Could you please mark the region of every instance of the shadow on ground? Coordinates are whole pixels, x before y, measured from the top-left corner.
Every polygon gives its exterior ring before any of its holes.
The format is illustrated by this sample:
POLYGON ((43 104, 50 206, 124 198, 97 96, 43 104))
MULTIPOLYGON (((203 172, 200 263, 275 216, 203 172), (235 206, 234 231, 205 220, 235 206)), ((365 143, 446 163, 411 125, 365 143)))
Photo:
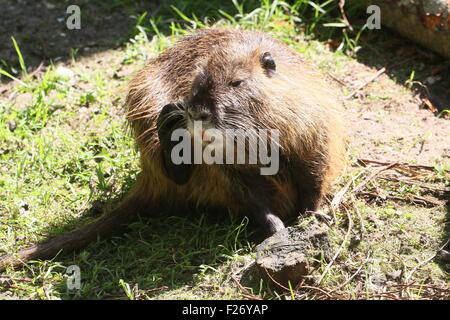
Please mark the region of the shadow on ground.
MULTIPOLYGON (((243 253, 250 251, 248 242, 260 241, 261 235, 256 232, 251 232, 255 227, 251 224, 247 224, 248 220, 239 215, 231 214, 225 208, 167 208, 162 211, 156 211, 153 207, 141 212, 135 222, 130 223, 126 231, 111 238, 100 239, 75 252, 65 252, 52 259, 53 263, 60 262, 66 267, 73 265, 79 266, 81 273, 81 290, 69 290, 65 280, 58 283, 56 289, 63 299, 127 299, 126 288, 120 286, 121 281, 129 285, 135 298, 151 298, 162 294, 167 298, 180 296, 180 290, 192 289, 195 279, 209 268, 219 268, 227 261, 229 256, 233 256, 243 248, 243 253)), ((91 208, 81 213, 82 219, 72 221, 65 225, 47 229, 45 233, 59 235, 81 225, 89 224, 95 219, 117 207, 124 196, 116 196, 104 201, 94 202, 91 208)), ((184 297, 189 299, 193 292, 187 292, 184 297)), ((65 269, 61 268, 60 272, 64 275, 65 269)), ((38 262, 38 266, 43 264, 47 262, 38 262)), ((128 183, 123 189, 129 189, 128 183)), ((56 266, 55 271, 60 269, 56 266)))
MULTIPOLYGON (((357 61, 370 67, 379 70, 384 67, 386 68, 385 74, 402 86, 410 85, 414 92, 418 94, 420 99, 427 98, 437 110, 434 111, 437 116, 444 109, 450 110, 450 61, 428 49, 411 42, 387 27, 382 26, 379 30, 365 30, 356 44, 359 48, 356 53, 355 57, 357 61)), ((314 35, 319 41, 326 42, 335 48, 344 39, 340 29, 326 28, 319 26, 313 31, 314 35)), ((351 19, 350 23, 355 26, 355 30, 360 30, 366 21, 365 7, 356 7, 352 10, 358 10, 351 19)), ((355 39, 356 31, 352 32, 347 30, 346 32, 350 38, 355 39)), ((430 106, 423 106, 430 109, 430 106)))
MULTIPOLYGON (((10 72, 12 68, 20 71, 19 59, 10 37, 15 37, 23 56, 29 72, 40 66, 41 61, 45 66, 51 62, 70 60, 74 56, 88 56, 98 52, 119 47, 138 32, 136 27, 140 15, 147 11, 146 19, 153 17, 157 26, 170 33, 169 26, 171 22, 184 22, 170 6, 174 6, 189 16, 193 13, 201 20, 206 16, 218 16, 218 10, 232 11, 234 7, 231 3, 215 0, 199 3, 182 0, 162 1, 154 0, 150 1, 136 0, 50 0, 44 1, 26 0, 3 0, 0 12, 0 67, 10 72), (71 14, 66 12, 70 4, 79 6, 81 13, 81 29, 69 30, 66 22, 71 14)), ((248 2, 256 4, 257 0, 248 2)))
MULTIPOLYGON (((358 61, 364 64, 377 69, 384 67, 387 69, 386 74, 398 83, 402 85, 407 84, 411 80, 416 81, 411 83, 413 91, 418 94, 421 100, 428 99, 436 109, 435 113, 438 114, 445 109, 450 110, 450 61, 434 53, 427 49, 412 43, 396 34, 388 29, 383 29, 379 31, 375 30, 362 38, 362 49, 358 52, 357 57, 358 61)), ((422 107, 431 108, 428 104, 422 107)))
MULTIPOLYGON (((2 62, 17 69, 19 64, 18 57, 12 42, 11 37, 15 38, 19 46, 29 71, 33 70, 42 62, 47 65, 51 61, 68 60, 74 55, 87 55, 119 46, 121 42, 126 41, 132 29, 133 20, 130 16, 133 8, 108 8, 102 5, 103 1, 63 1, 5 0, 2 4, 2 9, 0 13, 1 28, 0 39, 2 45, 0 49, 0 57, 2 62), (73 4, 79 6, 81 10, 81 29, 69 30, 65 22, 69 16, 66 12, 68 6, 73 4)), ((149 8, 154 7, 151 2, 149 8)))

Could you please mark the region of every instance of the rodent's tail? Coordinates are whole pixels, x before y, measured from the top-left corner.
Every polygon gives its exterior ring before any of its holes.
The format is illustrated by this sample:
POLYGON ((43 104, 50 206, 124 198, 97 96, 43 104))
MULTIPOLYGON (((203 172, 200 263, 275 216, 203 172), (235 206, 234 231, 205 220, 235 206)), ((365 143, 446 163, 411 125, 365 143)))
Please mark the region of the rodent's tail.
POLYGON ((110 212, 103 215, 95 221, 71 231, 61 234, 25 248, 16 253, 3 256, 0 257, 0 272, 8 266, 17 267, 30 260, 39 259, 50 259, 56 256, 60 251, 65 253, 82 249, 99 237, 106 238, 125 232, 129 224, 137 219, 140 209, 139 199, 133 195, 129 195, 117 208, 110 212))

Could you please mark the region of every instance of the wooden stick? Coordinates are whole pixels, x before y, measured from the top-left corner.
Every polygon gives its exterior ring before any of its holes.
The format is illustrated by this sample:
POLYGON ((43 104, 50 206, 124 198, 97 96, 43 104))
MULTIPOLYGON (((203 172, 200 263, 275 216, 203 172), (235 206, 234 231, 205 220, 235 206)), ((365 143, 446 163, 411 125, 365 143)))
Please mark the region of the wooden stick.
POLYGON ((441 203, 430 200, 417 196, 412 196, 412 198, 404 198, 396 196, 386 195, 380 195, 376 193, 372 192, 360 192, 360 194, 377 198, 384 200, 388 199, 392 200, 396 200, 410 202, 416 204, 420 204, 422 205, 427 204, 433 206, 437 206, 441 205, 441 203))
POLYGON ((362 263, 355 273, 350 277, 343 283, 339 285, 339 286, 335 288, 331 291, 330 290, 330 294, 342 288, 346 285, 359 273, 369 260, 370 258, 370 252, 366 259, 362 263))
POLYGON ((405 281, 406 282, 410 281, 409 280, 416 271, 421 267, 428 263, 432 260, 437 256, 439 251, 445 248, 450 242, 450 237, 436 252, 436 253, 432 255, 428 258, 421 262, 416 265, 410 273, 406 276, 405 281))
POLYGON ((235 282, 238 287, 243 293, 242 295, 249 299, 256 300, 262 300, 262 299, 258 297, 253 295, 244 287, 241 284, 234 276, 233 274, 230 278, 235 282))
POLYGON ((345 0, 339 0, 338 6, 341 13, 342 18, 347 26, 351 32, 354 32, 354 30, 351 24, 350 24, 345 12, 344 5, 345 7, 345 0))
POLYGON ((397 165, 397 163, 392 163, 383 167, 377 171, 373 173, 365 179, 356 187, 350 192, 352 193, 359 193, 365 185, 378 175, 384 171, 385 171, 397 165))
POLYGON ((359 86, 350 94, 343 99, 348 100, 350 99, 360 90, 376 79, 384 73, 386 72, 386 68, 384 67, 379 70, 370 78, 364 83, 359 86))
MULTIPOLYGON (((405 166, 407 167, 421 169, 430 170, 434 171, 436 169, 432 166, 430 166, 418 164, 412 164, 396 162, 398 166, 405 166)), ((388 165, 393 163, 394 162, 389 162, 376 160, 359 158, 358 161, 364 165, 366 165, 366 163, 373 163, 383 165, 388 165)), ((450 170, 445 170, 445 171, 450 173, 450 170)))
POLYGON ((345 236, 343 241, 342 241, 341 245, 335 255, 334 255, 332 259, 327 265, 324 271, 320 277, 318 281, 318 285, 319 285, 339 255, 349 238, 353 225, 353 221, 347 209, 346 208, 346 212, 348 220, 348 228, 345 236))
MULTIPOLYGON (((355 180, 364 173, 371 167, 369 166, 365 168, 353 178, 348 182, 347 183, 333 198, 331 202, 331 206, 333 210, 333 216, 334 214, 334 210, 338 208, 343 199, 346 192, 347 192, 351 185, 354 181, 355 180)), ((335 220, 336 220, 335 216, 334 219, 335 220)))
POLYGON ((449 191, 449 190, 438 188, 435 187, 430 185, 421 183, 413 180, 407 180, 401 179, 394 177, 385 176, 381 176, 377 178, 383 179, 388 181, 401 182, 406 183, 404 184, 416 185, 422 188, 423 188, 435 191, 445 192, 449 191))

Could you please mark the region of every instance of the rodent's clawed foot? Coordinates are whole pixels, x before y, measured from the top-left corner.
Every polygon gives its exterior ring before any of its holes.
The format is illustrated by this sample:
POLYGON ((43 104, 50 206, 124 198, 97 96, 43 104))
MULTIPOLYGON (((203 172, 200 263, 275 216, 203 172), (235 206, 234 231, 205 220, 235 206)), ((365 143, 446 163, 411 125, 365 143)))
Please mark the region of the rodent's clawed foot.
POLYGON ((284 229, 286 229, 285 228, 284 224, 280 218, 275 215, 271 213, 267 213, 264 217, 264 223, 267 229, 268 235, 272 235, 284 229))

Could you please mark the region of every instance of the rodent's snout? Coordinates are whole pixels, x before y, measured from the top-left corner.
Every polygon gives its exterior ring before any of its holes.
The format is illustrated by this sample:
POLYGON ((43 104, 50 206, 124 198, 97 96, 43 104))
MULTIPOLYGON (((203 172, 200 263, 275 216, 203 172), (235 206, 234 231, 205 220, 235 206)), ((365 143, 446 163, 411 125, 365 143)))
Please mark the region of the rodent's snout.
POLYGON ((187 113, 189 117, 192 121, 210 121, 212 117, 212 113, 207 109, 199 107, 188 107, 187 109, 187 113))
POLYGON ((210 110, 201 106, 195 106, 193 107, 189 106, 186 108, 187 116, 187 128, 191 134, 194 141, 199 141, 203 145, 208 145, 211 141, 211 137, 207 133, 208 129, 214 128, 212 121, 213 116, 210 110))

